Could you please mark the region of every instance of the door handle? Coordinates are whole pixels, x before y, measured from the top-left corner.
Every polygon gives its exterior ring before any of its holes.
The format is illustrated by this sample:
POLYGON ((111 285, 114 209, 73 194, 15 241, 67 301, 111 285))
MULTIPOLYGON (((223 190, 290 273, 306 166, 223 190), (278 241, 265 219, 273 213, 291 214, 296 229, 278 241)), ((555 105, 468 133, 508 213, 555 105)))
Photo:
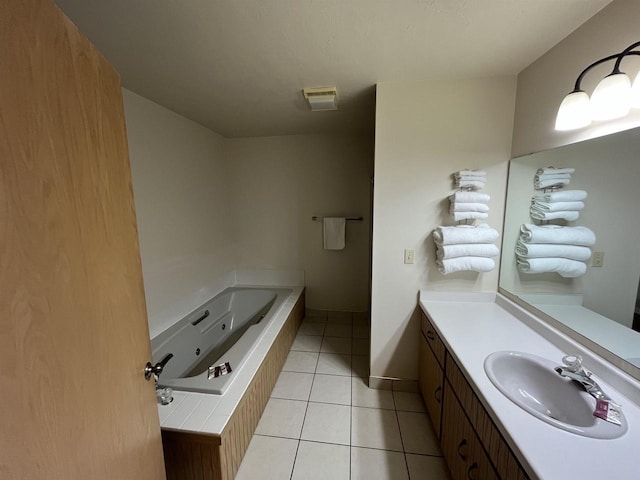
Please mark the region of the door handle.
POLYGON ((169 353, 159 362, 153 365, 149 362, 145 365, 144 374, 146 380, 150 380, 154 374, 157 378, 161 374, 168 361, 175 356, 171 353, 169 353))
POLYGON ((442 400, 442 387, 438 386, 434 392, 434 397, 437 403, 440 404, 442 400))

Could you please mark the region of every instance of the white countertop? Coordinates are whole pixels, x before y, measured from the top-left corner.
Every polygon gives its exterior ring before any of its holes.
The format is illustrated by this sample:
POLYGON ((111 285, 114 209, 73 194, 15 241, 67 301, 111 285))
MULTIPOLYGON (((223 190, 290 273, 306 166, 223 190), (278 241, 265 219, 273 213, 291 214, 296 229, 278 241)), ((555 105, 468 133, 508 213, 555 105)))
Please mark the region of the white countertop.
MULTIPOLYGON (((599 362, 589 352, 585 352, 575 343, 575 350, 564 352, 521 321, 518 308, 511 308, 513 304, 499 294, 475 293, 445 293, 420 291, 420 304, 431 320, 442 339, 494 420, 499 429, 509 442, 514 452, 530 475, 544 480, 565 479, 612 479, 619 480, 640 478, 640 470, 636 456, 640 451, 640 407, 610 385, 603 376, 593 375, 596 380, 613 400, 621 405, 628 422, 628 432, 618 439, 606 440, 588 438, 567 432, 539 420, 509 400, 491 383, 484 370, 484 360, 492 352, 505 350, 526 352, 560 362, 564 354, 583 354, 585 368, 591 371, 590 362, 599 362)), ((640 390, 640 383, 601 360, 598 366, 599 372, 607 371, 611 375, 630 383, 630 388, 640 390)), ((568 339, 558 332, 565 343, 568 339)))

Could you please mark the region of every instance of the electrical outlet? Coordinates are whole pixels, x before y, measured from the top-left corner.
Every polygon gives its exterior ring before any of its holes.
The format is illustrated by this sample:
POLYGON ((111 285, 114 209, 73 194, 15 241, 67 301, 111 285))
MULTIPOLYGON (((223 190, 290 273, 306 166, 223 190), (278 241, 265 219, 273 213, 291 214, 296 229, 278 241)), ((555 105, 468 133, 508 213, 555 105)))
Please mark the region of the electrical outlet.
POLYGON ((413 264, 414 262, 414 250, 410 249, 405 249, 404 252, 404 263, 407 264, 413 264))
POLYGON ((593 252, 592 260, 591 265, 593 267, 603 267, 604 259, 604 252, 593 252))

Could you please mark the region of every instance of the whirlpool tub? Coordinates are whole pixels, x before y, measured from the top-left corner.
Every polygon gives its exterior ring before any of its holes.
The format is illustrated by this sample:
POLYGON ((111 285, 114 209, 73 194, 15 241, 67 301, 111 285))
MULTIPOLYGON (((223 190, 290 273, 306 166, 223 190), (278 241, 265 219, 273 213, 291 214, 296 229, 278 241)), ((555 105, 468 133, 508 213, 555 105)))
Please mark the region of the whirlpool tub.
POLYGON ((159 378, 159 385, 180 390, 221 395, 241 372, 244 365, 259 341, 268 329, 270 322, 277 314, 291 293, 292 289, 237 287, 233 287, 225 290, 195 310, 152 340, 153 362, 158 362, 168 355, 173 354, 159 378))

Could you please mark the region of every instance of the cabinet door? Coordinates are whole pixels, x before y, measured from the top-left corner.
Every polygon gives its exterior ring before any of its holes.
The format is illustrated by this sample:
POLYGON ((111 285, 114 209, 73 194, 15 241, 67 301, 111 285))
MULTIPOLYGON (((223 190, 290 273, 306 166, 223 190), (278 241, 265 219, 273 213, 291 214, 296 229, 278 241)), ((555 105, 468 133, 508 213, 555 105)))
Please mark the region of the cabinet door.
POLYGON ((420 390, 430 416, 438 438, 441 436, 441 422, 444 374, 425 338, 422 335, 420 340, 419 361, 419 378, 420 390))
POLYGON ((443 454, 450 469, 453 480, 495 480, 499 478, 486 455, 479 440, 448 383, 445 381, 444 403, 443 408, 441 441, 443 454))
POLYGON ((427 316, 422 311, 421 322, 421 329, 425 337, 442 369, 445 367, 445 356, 446 348, 427 316))

